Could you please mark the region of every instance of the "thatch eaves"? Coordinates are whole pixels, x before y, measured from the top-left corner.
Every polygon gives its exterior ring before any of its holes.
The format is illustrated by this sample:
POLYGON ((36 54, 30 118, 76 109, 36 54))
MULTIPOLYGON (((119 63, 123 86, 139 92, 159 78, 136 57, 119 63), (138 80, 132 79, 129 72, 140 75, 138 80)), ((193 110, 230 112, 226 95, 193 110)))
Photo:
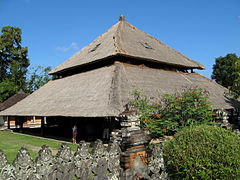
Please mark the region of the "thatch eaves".
POLYGON ((173 49, 168 46, 159 40, 140 30, 135 27, 124 20, 121 20, 113 26, 107 31, 86 47, 77 53, 66 61, 55 68, 49 74, 58 74, 83 65, 90 64, 96 62, 103 61, 107 58, 115 56, 128 56, 126 57, 149 61, 167 65, 179 67, 187 69, 204 69, 205 67, 201 64, 185 56, 173 49))
POLYGON ((113 64, 114 65, 97 69, 51 81, 18 103, 4 111, 0 112, 0 115, 33 116, 60 116, 83 117, 94 117, 117 116, 125 110, 125 106, 131 97, 130 93, 135 88, 143 90, 144 94, 151 98, 151 100, 159 100, 162 94, 169 94, 174 93, 188 87, 197 87, 205 89, 209 92, 210 100, 213 104, 213 109, 231 109, 238 106, 238 103, 233 101, 226 96, 227 89, 197 73, 185 73, 161 70, 142 67, 120 63, 113 64))

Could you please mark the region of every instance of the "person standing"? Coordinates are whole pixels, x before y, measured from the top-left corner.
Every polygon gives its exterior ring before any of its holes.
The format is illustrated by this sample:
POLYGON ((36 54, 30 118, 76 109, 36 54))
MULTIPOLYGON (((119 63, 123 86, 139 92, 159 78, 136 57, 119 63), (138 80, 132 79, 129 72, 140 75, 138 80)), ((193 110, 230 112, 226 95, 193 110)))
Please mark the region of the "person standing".
POLYGON ((77 126, 75 124, 74 127, 72 129, 73 136, 72 140, 73 144, 76 144, 77 130, 77 126))

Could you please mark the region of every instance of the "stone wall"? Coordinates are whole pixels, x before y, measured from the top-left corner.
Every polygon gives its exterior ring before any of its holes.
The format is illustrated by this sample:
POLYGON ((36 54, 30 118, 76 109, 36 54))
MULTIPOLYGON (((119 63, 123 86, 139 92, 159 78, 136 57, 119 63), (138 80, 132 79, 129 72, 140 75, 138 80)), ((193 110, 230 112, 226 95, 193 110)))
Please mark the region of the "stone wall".
POLYGON ((62 180, 70 180, 74 179, 89 180, 112 180, 125 179, 130 180, 139 178, 140 176, 146 179, 167 179, 167 174, 164 167, 162 152, 162 147, 154 147, 151 153, 150 162, 147 164, 143 164, 140 157, 135 158, 133 165, 128 171, 127 176, 123 169, 121 168, 120 163, 121 150, 117 141, 110 143, 106 149, 101 140, 94 141, 92 152, 89 151, 89 146, 85 141, 81 141, 78 146, 77 151, 73 154, 67 144, 62 144, 55 158, 53 156, 51 151, 47 146, 43 145, 35 162, 25 148, 21 148, 12 164, 8 162, 4 154, 0 149, 0 179, 13 180, 17 179, 42 180, 51 180, 55 179, 62 180))

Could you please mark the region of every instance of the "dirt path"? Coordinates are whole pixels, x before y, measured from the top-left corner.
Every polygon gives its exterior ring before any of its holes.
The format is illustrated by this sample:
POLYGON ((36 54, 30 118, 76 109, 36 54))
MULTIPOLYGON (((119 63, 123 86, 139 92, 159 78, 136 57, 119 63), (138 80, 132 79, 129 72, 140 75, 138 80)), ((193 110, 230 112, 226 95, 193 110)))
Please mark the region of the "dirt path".
MULTIPOLYGON (((38 153, 41 149, 41 147, 30 145, 26 145, 26 148, 28 148, 32 150, 33 151, 38 153)), ((57 154, 58 150, 54 148, 50 147, 49 148, 51 151, 53 156, 55 156, 57 154)))

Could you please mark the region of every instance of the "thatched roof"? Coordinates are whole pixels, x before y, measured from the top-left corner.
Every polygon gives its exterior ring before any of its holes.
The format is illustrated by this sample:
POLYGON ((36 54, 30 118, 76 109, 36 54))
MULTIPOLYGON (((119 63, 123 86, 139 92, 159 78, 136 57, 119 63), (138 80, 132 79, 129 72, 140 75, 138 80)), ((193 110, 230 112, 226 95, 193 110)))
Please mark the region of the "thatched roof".
POLYGON ((206 88, 210 95, 210 100, 213 104, 215 109, 232 109, 237 104, 234 104, 223 94, 229 90, 208 79, 197 73, 184 73, 154 69, 124 64, 122 63, 116 63, 116 64, 86 72, 51 81, 12 107, 0 112, 0 115, 36 116, 61 116, 84 117, 118 116, 122 112, 125 110, 125 106, 131 96, 130 93, 134 88, 143 89, 145 94, 149 97, 159 97, 159 95, 167 93, 173 93, 185 87, 195 87, 206 88))
POLYGON ((187 69, 204 69, 203 65, 183 55, 155 38, 144 32, 138 29, 124 20, 121 20, 116 24, 112 26, 109 30, 100 36, 94 41, 89 45, 63 63, 58 66, 51 71, 50 74, 58 74, 80 66, 93 63, 98 61, 103 61, 107 58, 119 55, 154 62, 160 63, 159 66, 162 64, 166 64, 171 66, 175 66, 187 69))
POLYGON ((23 99, 28 95, 26 94, 25 94, 21 89, 18 93, 12 96, 2 103, 0 105, 0 111, 2 111, 12 106, 17 103, 23 99))

